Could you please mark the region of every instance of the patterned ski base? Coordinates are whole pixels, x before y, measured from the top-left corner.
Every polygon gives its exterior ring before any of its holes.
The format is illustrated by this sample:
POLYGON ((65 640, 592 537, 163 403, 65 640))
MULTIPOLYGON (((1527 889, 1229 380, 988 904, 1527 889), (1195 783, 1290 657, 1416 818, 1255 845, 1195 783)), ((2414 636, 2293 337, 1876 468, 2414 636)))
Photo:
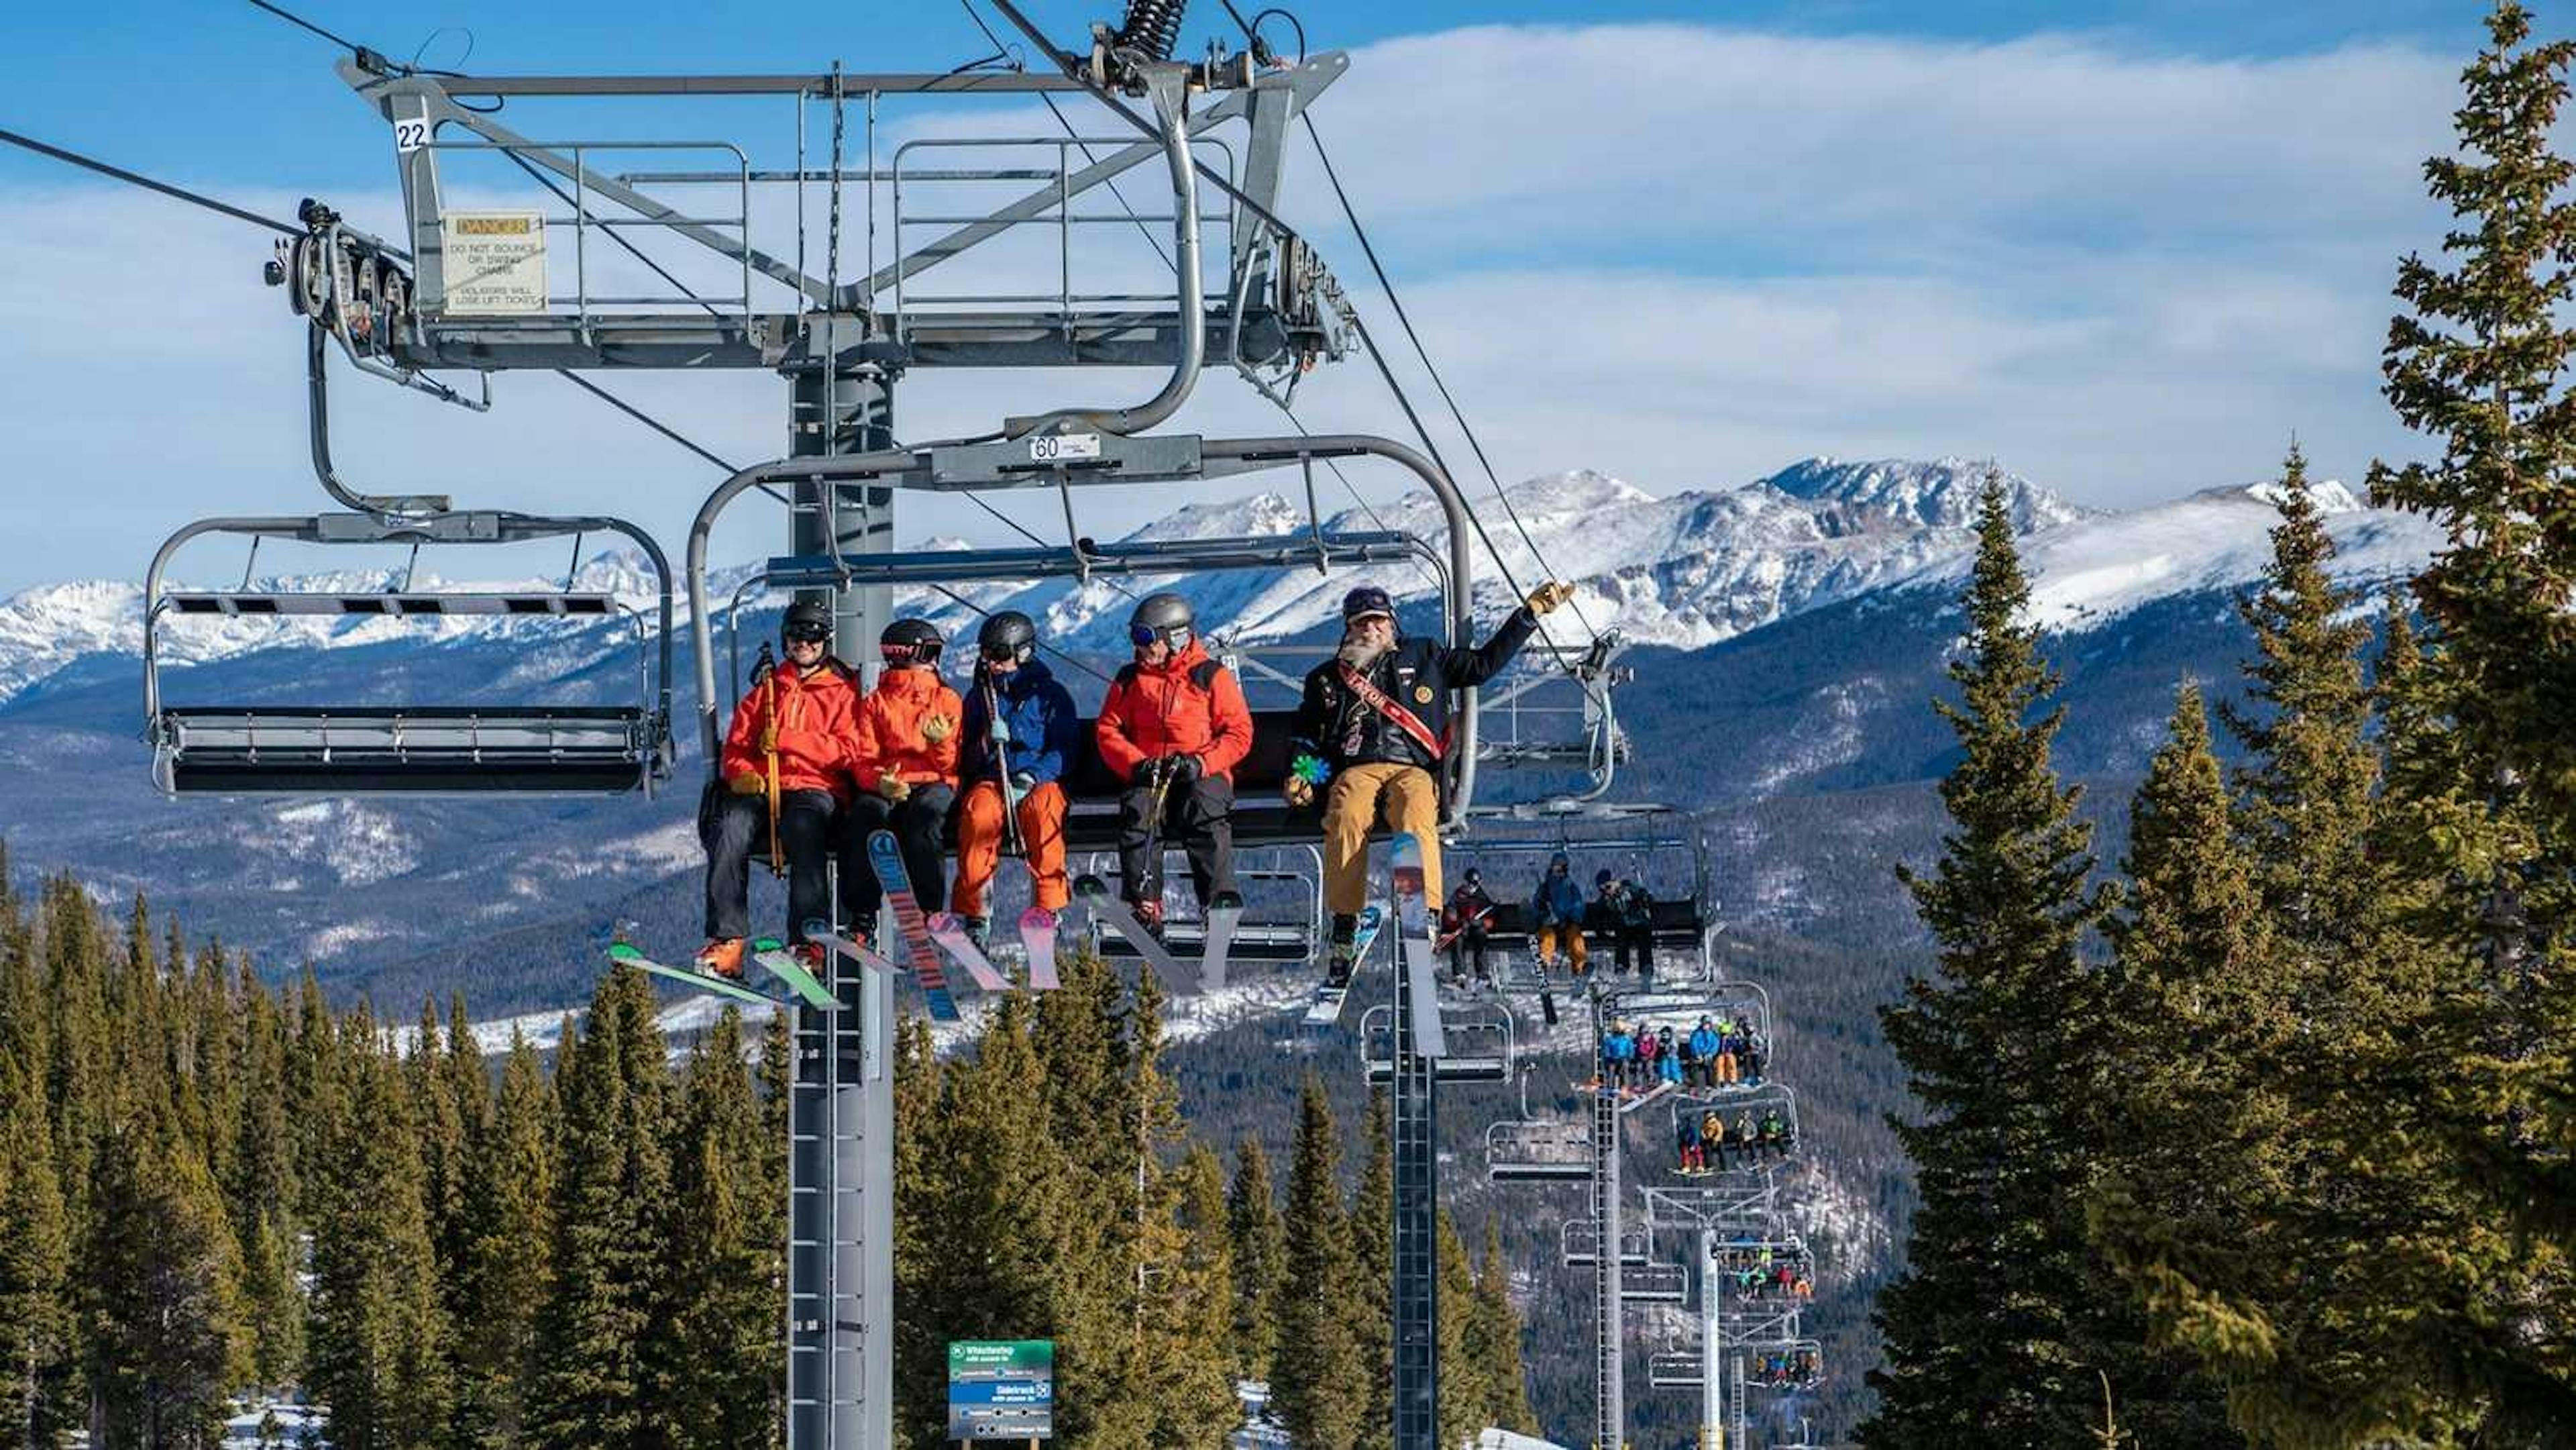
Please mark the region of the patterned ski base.
POLYGON ((870 834, 867 844, 869 859, 907 945, 914 977, 924 994, 933 1020, 954 1023, 962 1017, 950 992, 936 951, 928 936, 926 922, 914 893, 896 841, 891 832, 880 830, 870 834))
POLYGON ((1423 846, 1413 833, 1397 833, 1391 842, 1390 861, 1405 990, 1409 996, 1414 1053, 1434 1060, 1447 1054, 1437 995, 1437 966, 1425 893, 1423 846))
POLYGON ((1031 906, 1018 918, 1018 930, 1027 955, 1030 986, 1035 991, 1053 991, 1061 986, 1056 958, 1057 914, 1043 907, 1031 906))
POLYGON ((1200 966, 1200 979, 1203 990, 1216 990, 1226 985, 1227 957, 1233 935, 1244 913, 1244 900, 1237 892, 1218 892, 1207 905, 1205 935, 1200 966))
POLYGON ((961 968, 980 990, 989 993, 1006 993, 1012 989, 1009 980, 996 970, 982 950, 977 947, 967 932, 962 918, 944 911, 927 916, 925 925, 931 939, 961 968))
POLYGON ((784 999, 730 979, 700 972, 693 967, 675 967, 647 958, 632 945, 616 942, 607 949, 611 962, 620 963, 691 988, 748 1003, 783 1005, 784 999))
POLYGON ((1075 895, 1092 911, 1096 919, 1111 925, 1153 967, 1162 983, 1173 991, 1189 991, 1196 975, 1146 930, 1127 903, 1115 895, 1100 877, 1084 874, 1074 883, 1075 895))
POLYGON ((890 975, 903 975, 903 969, 877 952, 866 944, 840 934, 816 935, 808 933, 810 938, 867 969, 890 975))
MULTIPOLYGON (((1303 1021, 1310 1027, 1328 1027, 1339 1019, 1349 992, 1349 984, 1337 987, 1327 983, 1319 986, 1303 1021)), ((1383 907, 1371 904, 1361 912, 1355 925, 1353 943, 1353 959, 1355 963, 1364 962, 1385 919, 1383 907)))

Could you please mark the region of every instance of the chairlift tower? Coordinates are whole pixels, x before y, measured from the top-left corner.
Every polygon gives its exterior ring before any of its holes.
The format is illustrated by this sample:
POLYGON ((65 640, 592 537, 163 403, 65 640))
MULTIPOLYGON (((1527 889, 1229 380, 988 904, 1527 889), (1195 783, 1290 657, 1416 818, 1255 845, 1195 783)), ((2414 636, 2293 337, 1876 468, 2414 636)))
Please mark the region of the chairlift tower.
MULTIPOLYGON (((994 2, 1055 73, 511 76, 427 73, 362 49, 339 64, 341 79, 390 125, 406 211, 400 244, 369 236, 312 202, 269 270, 310 324, 316 471, 358 522, 249 520, 229 531, 323 542, 504 542, 617 526, 609 519, 482 524, 440 499, 357 496, 339 488, 326 460, 325 339, 358 369, 463 408, 488 408, 494 371, 640 368, 767 369, 789 382, 785 456, 735 473, 700 508, 686 558, 700 744, 712 768, 722 719, 706 550, 717 516, 746 492, 785 490, 788 546, 746 585, 831 600, 838 652, 866 667, 898 585, 1415 561, 1440 583, 1443 633, 1462 644, 1471 631, 1470 516, 1455 485, 1429 457, 1381 438, 1328 435, 1237 439, 1155 434, 1210 367, 1227 366, 1284 408, 1307 369, 1348 351, 1358 324, 1330 270, 1276 214, 1289 126, 1348 66, 1340 52, 1279 60, 1259 42, 1178 62, 1179 0, 1131 0, 1123 26, 1097 25, 1087 57, 1058 49, 1005 0, 994 2), (1296 537, 1099 546, 1079 531, 1076 494, 1102 483, 1190 484, 1266 469, 1371 457, 1395 463, 1428 487, 1446 519, 1446 549, 1400 534, 1310 533, 1296 537), (994 433, 906 446, 895 437, 895 385, 916 368, 1168 368, 1163 386, 1139 404, 1065 407, 1006 420, 994 433), (722 96, 791 101, 798 143, 792 168, 765 167, 725 139, 530 134, 518 117, 546 106, 722 96), (901 490, 1051 490, 1065 521, 1063 546, 906 556, 892 547, 901 490), (879 156, 878 107, 891 97, 1083 95, 1123 124, 1113 135, 911 140, 879 156), (1169 225, 1169 293, 1076 286, 1076 240, 1091 227, 1169 225), (991 242, 1051 236, 1057 260, 1050 286, 934 292, 946 266, 991 242), (459 209, 455 167, 514 166, 551 196, 534 210, 459 209), (1085 214, 1078 201, 1157 161, 1170 173, 1169 214, 1085 214), (1011 187, 1002 204, 954 214, 935 201, 962 185, 1011 187), (793 188, 795 242, 757 233, 777 188, 793 188), (866 190, 864 226, 842 214, 845 182, 866 190), (477 398, 434 376, 455 369, 483 374, 477 398), (638 238, 685 250, 676 272, 646 253, 638 238), (809 236, 808 210, 819 190, 829 222, 809 236), (1228 233, 1221 255, 1203 247, 1213 227, 1228 233), (1204 177, 1227 201, 1203 210, 1204 177), (820 106, 830 142, 807 129, 820 106)), ((833 961, 828 1008, 797 1007, 791 1100, 787 1441, 792 1450, 881 1450, 892 1443, 892 978, 833 961)), ((345 766, 352 720, 196 719, 149 700, 168 790, 598 791, 655 785, 672 761, 671 574, 664 568, 661 706, 597 720, 525 713, 434 731, 429 714, 356 720, 370 744, 363 780, 300 778, 277 764, 295 751, 345 766), (525 780, 481 773, 505 727, 509 746, 534 761, 525 780)), ((1389 1070, 1395 1098, 1395 1426, 1397 1450, 1434 1450, 1437 1428, 1435 1086, 1446 1052, 1428 981, 1399 984, 1389 1070)), ((1467 818, 1478 756, 1472 691, 1446 769, 1451 830, 1467 818)), ((1246 844, 1297 840, 1284 807, 1253 803, 1237 827, 1246 844)), ((179 613, 296 612, 238 594, 165 604, 179 613)), ((1101 826, 1097 810, 1068 826, 1072 845, 1101 826)))

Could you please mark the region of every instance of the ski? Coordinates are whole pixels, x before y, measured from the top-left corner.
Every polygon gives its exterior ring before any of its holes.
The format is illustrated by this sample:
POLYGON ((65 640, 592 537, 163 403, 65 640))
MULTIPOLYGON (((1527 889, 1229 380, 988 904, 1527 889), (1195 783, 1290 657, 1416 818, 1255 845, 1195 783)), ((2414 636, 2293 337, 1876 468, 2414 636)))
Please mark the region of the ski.
POLYGON ((1205 908, 1205 930, 1200 971, 1202 990, 1215 990, 1226 985, 1227 957, 1232 938, 1244 912, 1244 903, 1240 893, 1226 891, 1216 893, 1205 908))
POLYGON ((902 968, 864 943, 837 932, 827 935, 809 935, 810 938, 867 969, 891 975, 902 975, 902 968))
POLYGON ((1409 995, 1413 1028, 1413 1052, 1422 1057, 1436 1059, 1447 1055, 1438 1001, 1436 957, 1425 899, 1424 856, 1421 840, 1409 831, 1395 834, 1389 852, 1405 990, 1409 995))
MULTIPOLYGON (((787 986, 795 995, 813 1007, 829 1010, 834 1004, 830 992, 796 957, 788 947, 772 939, 763 938, 752 943, 748 956, 787 986)), ((819 945, 826 924, 819 920, 806 923, 808 939, 819 945)))
POLYGON ((980 990, 989 993, 1007 993, 1013 985, 995 969, 982 949, 978 947, 966 931, 963 919, 944 911, 928 915, 925 925, 930 937, 968 976, 980 990))
POLYGON ((1018 928, 1028 960, 1029 985, 1036 991, 1056 990, 1060 985, 1056 956, 1057 913, 1041 907, 1031 906, 1018 919, 1018 928))
POLYGON ((619 942, 610 944, 607 954, 613 963, 621 963, 691 988, 749 1003, 783 1005, 783 999, 734 980, 698 971, 693 967, 675 967, 648 958, 630 944, 619 942))
POLYGON ((1160 979, 1174 991, 1184 991, 1194 974, 1145 928, 1126 901, 1119 898, 1098 876, 1083 875, 1074 882, 1075 895, 1091 909, 1096 920, 1104 921, 1125 938, 1156 971, 1160 979))
POLYGON ((923 992, 934 1020, 954 1023, 962 1018, 946 982, 946 977, 927 932, 927 926, 904 865, 896 838, 887 830, 871 832, 867 842, 868 855, 887 902, 892 906, 900 931, 906 942, 915 980, 923 992))
MULTIPOLYGON (((1339 1019, 1349 991, 1348 981, 1336 987, 1329 979, 1318 988, 1304 1019, 1307 1025, 1317 1027, 1329 1026, 1339 1019)), ((1383 908, 1371 904, 1359 914, 1354 931, 1352 956, 1355 978, 1358 963, 1364 961, 1384 920, 1383 908)))

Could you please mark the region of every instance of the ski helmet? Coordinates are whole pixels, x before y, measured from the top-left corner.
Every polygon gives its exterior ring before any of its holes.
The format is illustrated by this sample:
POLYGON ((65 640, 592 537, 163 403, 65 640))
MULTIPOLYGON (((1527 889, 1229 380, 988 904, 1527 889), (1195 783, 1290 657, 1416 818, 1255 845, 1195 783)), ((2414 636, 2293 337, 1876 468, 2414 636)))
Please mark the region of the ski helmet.
POLYGON ((979 651, 986 660, 1007 660, 1017 664, 1025 664, 1034 653, 1036 638, 1035 624, 1026 614, 1016 611, 1002 611, 988 617, 979 630, 978 641, 979 651))
POLYGON ((1470 885, 1481 885, 1481 875, 1479 869, 1474 867, 1469 867, 1463 873, 1463 883, 1470 885))
POLYGON ((1392 623, 1395 617, 1393 601, 1387 590, 1375 586, 1361 586, 1351 590, 1346 594, 1342 607, 1342 616, 1346 624, 1374 616, 1384 616, 1392 623))
POLYGON ((889 665, 934 665, 940 655, 943 642, 938 630, 927 621, 916 618, 896 619, 880 635, 880 654, 889 665))
POLYGON ((1595 879, 1596 887, 1606 887, 1614 881, 1614 873, 1607 869, 1603 869, 1597 872, 1595 879))
POLYGON ((827 642, 833 633, 833 619, 830 607, 818 601, 798 600, 787 607, 781 622, 781 636, 784 641, 793 642, 800 641, 827 642))
POLYGON ((1195 621, 1194 610, 1187 598, 1178 593, 1166 591, 1149 595, 1138 604, 1131 616, 1129 630, 1131 641, 1139 649, 1149 646, 1158 639, 1165 641, 1176 651, 1187 647, 1195 621))

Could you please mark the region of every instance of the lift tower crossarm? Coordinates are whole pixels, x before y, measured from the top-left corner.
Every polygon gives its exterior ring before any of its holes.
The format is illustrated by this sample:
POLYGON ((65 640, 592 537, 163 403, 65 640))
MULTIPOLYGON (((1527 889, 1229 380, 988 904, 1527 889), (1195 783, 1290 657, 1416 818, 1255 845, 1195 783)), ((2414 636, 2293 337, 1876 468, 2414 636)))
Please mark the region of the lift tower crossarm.
MULTIPOLYGON (((686 214, 608 176, 604 176, 474 110, 454 103, 445 78, 421 74, 392 78, 377 75, 344 57, 337 65, 344 80, 391 121, 418 120, 433 134, 442 123, 457 123, 531 166, 542 168, 665 226, 668 230, 748 266, 827 308, 837 305, 826 282, 721 231, 686 220, 686 214)), ((414 234, 412 244, 421 296, 443 296, 442 237, 437 229, 435 142, 403 154, 401 161, 414 234)))

